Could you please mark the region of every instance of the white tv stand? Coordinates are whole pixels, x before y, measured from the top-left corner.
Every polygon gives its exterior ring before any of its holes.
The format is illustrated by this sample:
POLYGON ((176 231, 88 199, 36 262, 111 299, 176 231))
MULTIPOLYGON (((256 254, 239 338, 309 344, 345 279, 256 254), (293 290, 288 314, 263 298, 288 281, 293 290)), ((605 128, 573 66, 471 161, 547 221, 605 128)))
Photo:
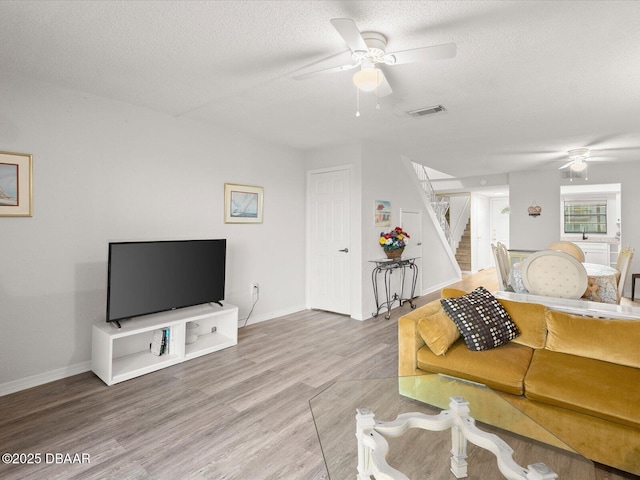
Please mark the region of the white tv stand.
POLYGON ((228 304, 222 306, 205 304, 136 318, 122 322, 122 328, 108 322, 102 321, 94 323, 92 334, 92 371, 108 385, 114 384, 232 346, 237 344, 238 324, 238 307, 228 304), (151 353, 150 346, 155 331, 164 328, 170 329, 170 340, 168 353, 158 356, 151 353), (186 344, 186 325, 190 322, 198 322, 198 340, 191 344, 186 344))

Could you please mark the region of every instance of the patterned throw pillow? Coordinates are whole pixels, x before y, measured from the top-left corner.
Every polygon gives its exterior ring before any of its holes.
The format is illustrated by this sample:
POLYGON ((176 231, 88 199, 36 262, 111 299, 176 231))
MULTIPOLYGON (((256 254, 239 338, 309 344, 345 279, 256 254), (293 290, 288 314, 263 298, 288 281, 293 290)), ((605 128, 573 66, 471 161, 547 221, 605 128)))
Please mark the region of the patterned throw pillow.
POLYGON ((475 351, 481 351, 494 348, 510 341, 520 335, 520 331, 504 308, 492 294, 483 287, 478 287, 473 291, 461 297, 445 299, 441 299, 441 304, 443 308, 456 325, 469 349, 475 351))

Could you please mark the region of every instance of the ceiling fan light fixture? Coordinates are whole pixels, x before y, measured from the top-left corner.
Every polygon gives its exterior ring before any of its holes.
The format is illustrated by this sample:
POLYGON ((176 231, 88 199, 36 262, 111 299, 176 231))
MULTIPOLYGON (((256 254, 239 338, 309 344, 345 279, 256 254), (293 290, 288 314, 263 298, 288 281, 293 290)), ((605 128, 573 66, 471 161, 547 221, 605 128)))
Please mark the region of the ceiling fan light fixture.
POLYGON ((376 90, 382 82, 382 77, 378 69, 374 68, 364 68, 353 75, 353 82, 356 87, 360 90, 366 92, 370 92, 376 90))
POLYGON ((587 167, 587 163, 584 162, 584 160, 578 160, 573 163, 570 168, 574 171, 579 172, 584 171, 587 167))
POLYGON ((578 149, 573 149, 568 151, 568 155, 571 160, 584 160, 584 159, 589 157, 590 155, 590 150, 587 148, 576 148, 578 149))

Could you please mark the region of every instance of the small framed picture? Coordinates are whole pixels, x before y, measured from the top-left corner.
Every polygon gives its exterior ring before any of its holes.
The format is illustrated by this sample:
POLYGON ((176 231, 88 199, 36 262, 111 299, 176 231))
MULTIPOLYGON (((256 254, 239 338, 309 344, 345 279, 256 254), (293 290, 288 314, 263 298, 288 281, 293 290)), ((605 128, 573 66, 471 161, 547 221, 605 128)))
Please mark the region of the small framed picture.
POLYGON ((23 154, 4 152, 0 152, 0 216, 32 216, 32 156, 27 154, 23 154))
POLYGON ((225 183, 225 210, 224 219, 225 223, 262 223, 263 219, 263 203, 264 191, 263 187, 225 183))
POLYGON ((376 200, 374 203, 374 226, 378 227, 381 226, 391 226, 391 204, 389 201, 381 200, 376 200))

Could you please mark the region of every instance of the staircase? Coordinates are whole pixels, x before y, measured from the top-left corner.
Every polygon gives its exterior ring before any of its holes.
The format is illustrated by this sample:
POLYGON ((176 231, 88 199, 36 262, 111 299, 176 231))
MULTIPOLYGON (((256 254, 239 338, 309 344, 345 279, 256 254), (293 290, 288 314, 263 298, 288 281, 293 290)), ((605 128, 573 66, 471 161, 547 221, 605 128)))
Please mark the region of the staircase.
POLYGON ((437 233, 444 249, 444 253, 447 257, 452 267, 460 273, 460 268, 455 257, 454 248, 452 244, 452 233, 449 221, 450 197, 436 195, 428 175, 427 169, 422 165, 403 157, 403 161, 408 169, 416 174, 410 181, 421 191, 420 193, 428 216, 436 227, 437 233))
POLYGON ((471 248, 470 225, 470 220, 467 220, 464 231, 456 248, 454 244, 456 240, 452 238, 452 232, 449 220, 450 197, 446 196, 440 196, 436 194, 432 186, 427 172, 424 166, 418 163, 412 162, 413 168, 417 175, 423 190, 427 194, 432 208, 448 244, 450 251, 455 258, 461 271, 471 271, 471 248))
POLYGON ((471 238, 470 229, 471 231, 470 219, 466 225, 465 229, 455 254, 455 257, 461 270, 464 271, 471 271, 471 238))

